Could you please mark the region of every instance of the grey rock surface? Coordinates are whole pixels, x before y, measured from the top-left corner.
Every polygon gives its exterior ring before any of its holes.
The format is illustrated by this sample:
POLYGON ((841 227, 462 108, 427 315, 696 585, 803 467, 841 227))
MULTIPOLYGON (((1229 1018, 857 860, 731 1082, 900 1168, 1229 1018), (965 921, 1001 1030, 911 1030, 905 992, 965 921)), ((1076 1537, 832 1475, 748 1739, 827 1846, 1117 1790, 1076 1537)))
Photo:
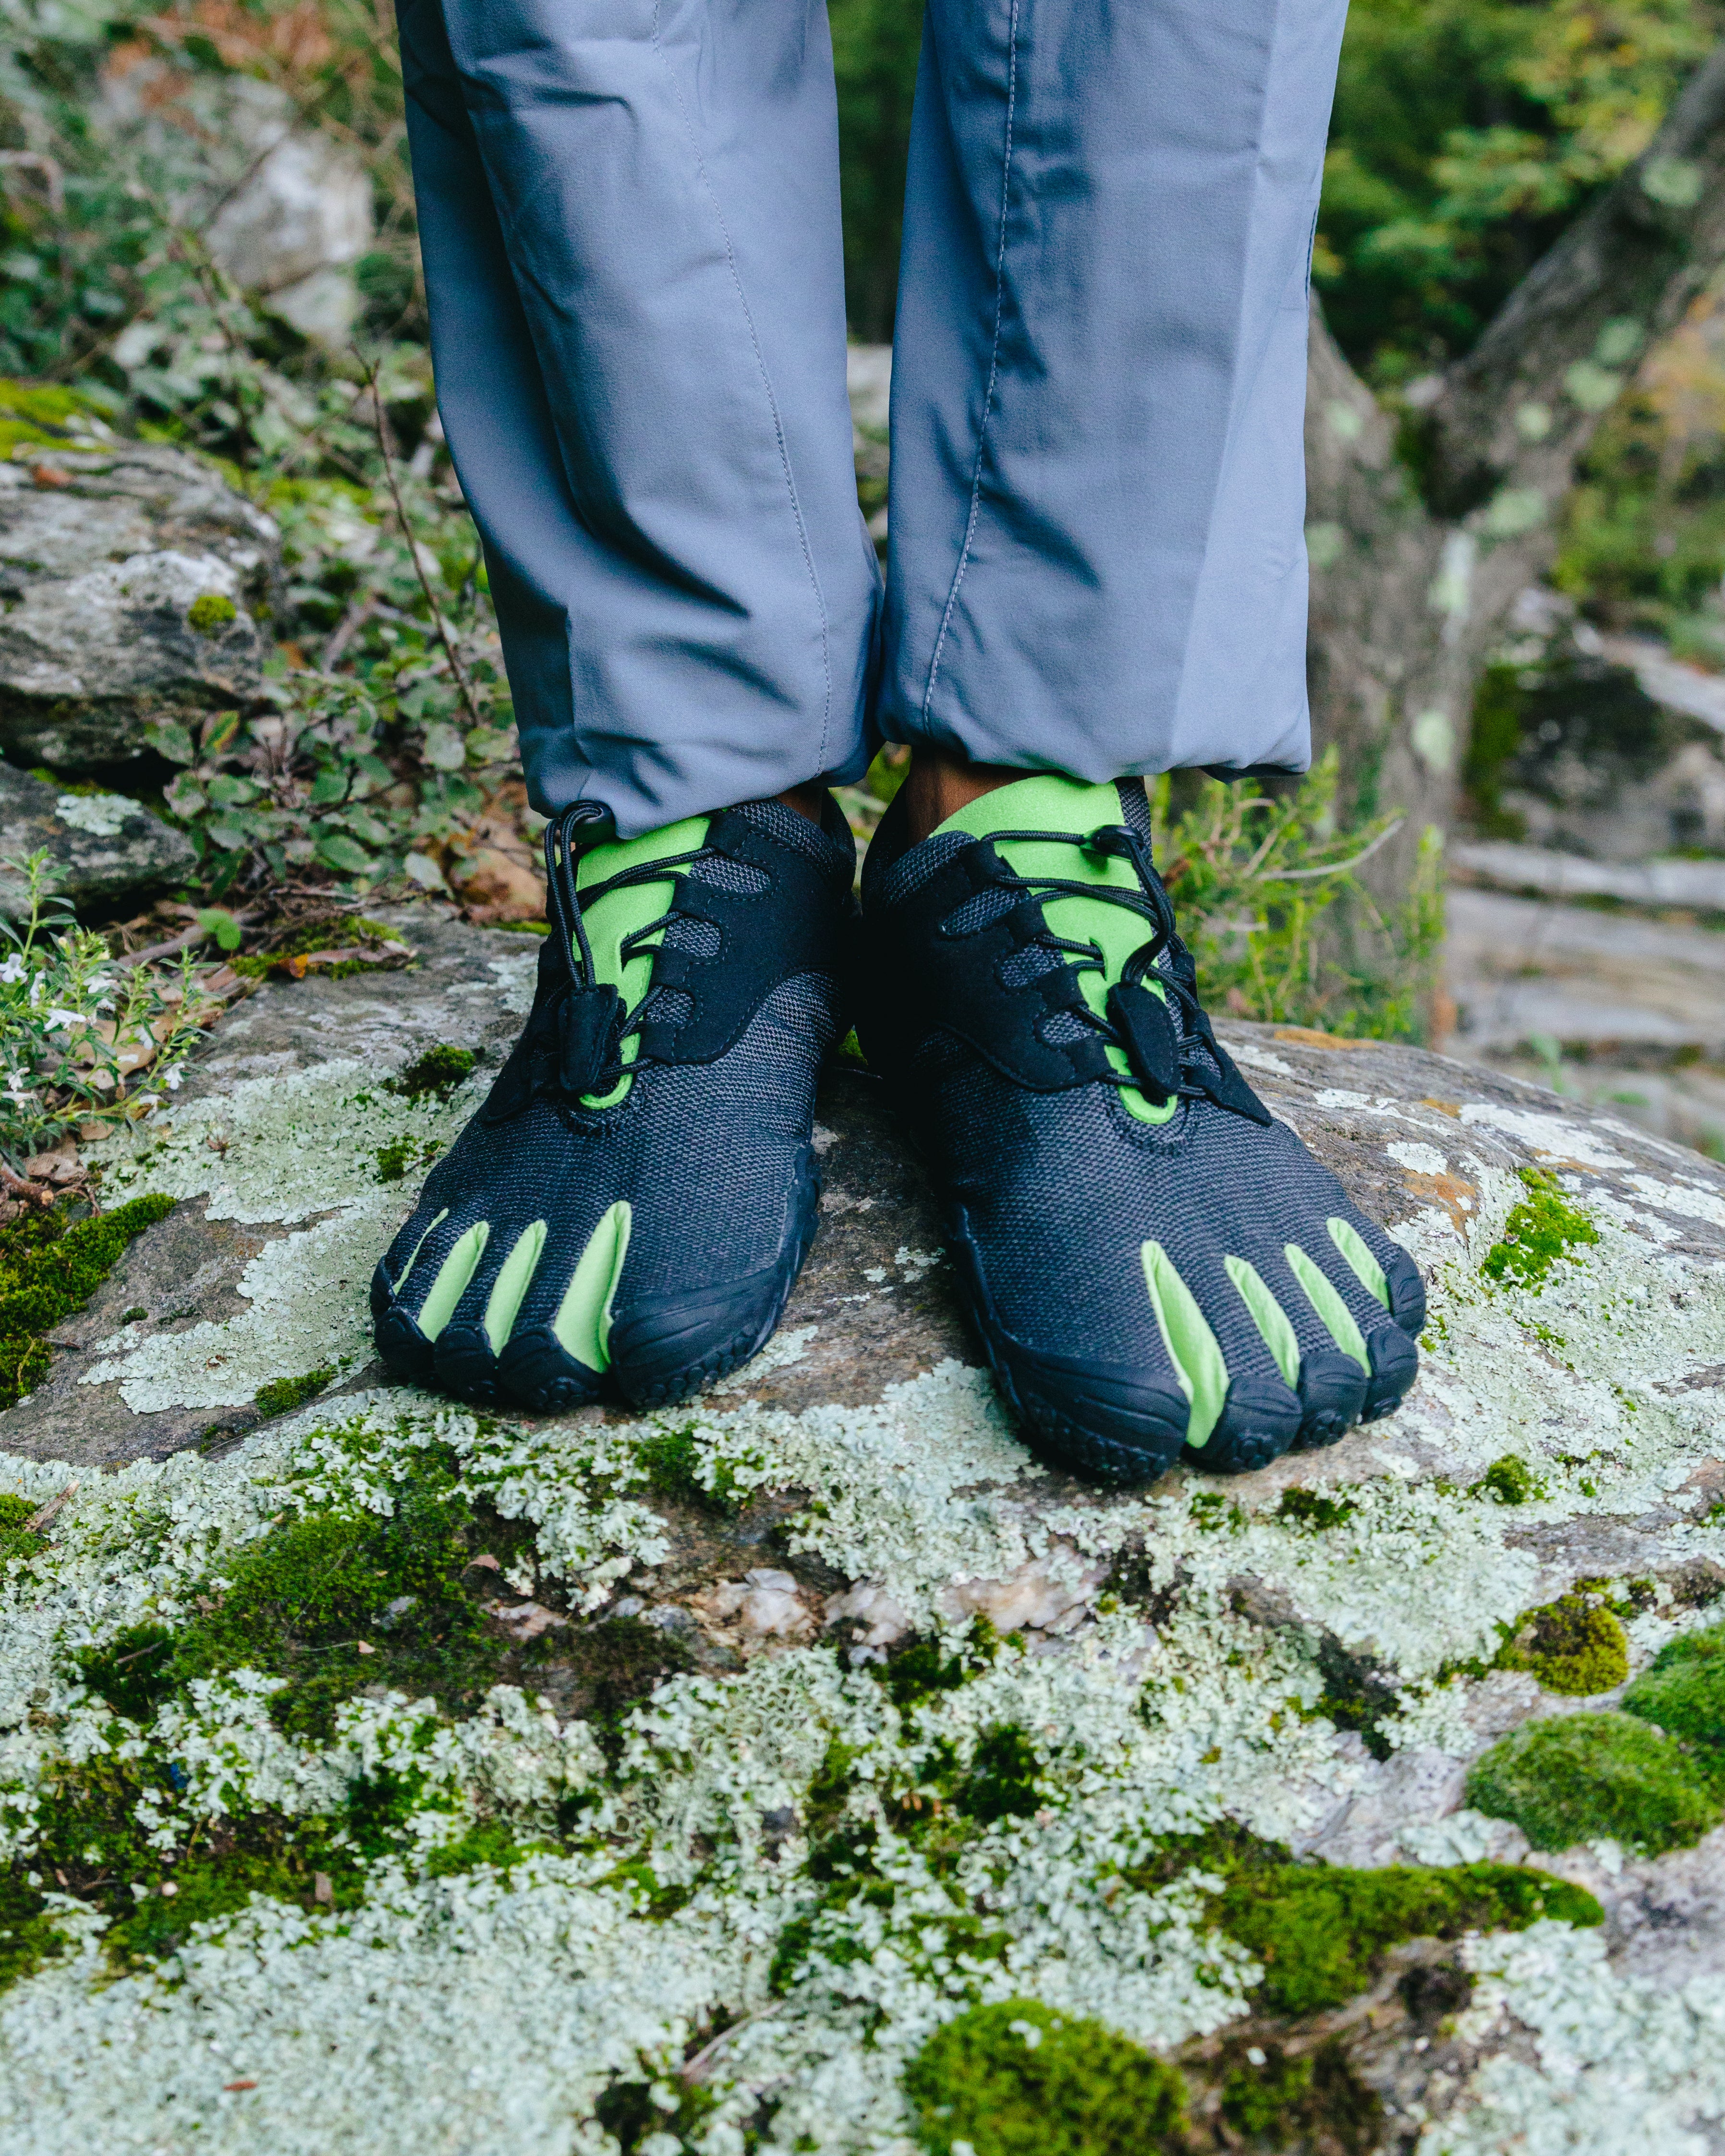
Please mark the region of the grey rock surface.
POLYGON ((148 721, 195 720, 213 710, 251 703, 261 686, 264 643, 254 613, 266 608, 280 569, 280 536, 272 521, 191 453, 162 445, 120 443, 90 449, 21 446, 0 472, 0 748, 14 761, 76 770, 137 755, 148 721), (196 601, 210 595, 231 605, 232 617, 196 629, 187 619, 196 601))
POLYGON ((371 181, 362 158, 328 131, 302 124, 295 101, 283 87, 242 73, 189 74, 128 51, 125 65, 111 65, 104 78, 97 116, 116 143, 168 170, 168 194, 178 219, 198 232, 217 264, 305 335, 340 344, 351 329, 359 305, 352 266, 371 244, 373 228, 371 181))
MULTIPOLYGON (((823 1226, 778 1336, 754 1363, 665 1424, 616 1409, 510 1419, 511 1439, 547 1472, 593 1447, 696 1426, 758 1451, 764 1475, 730 1508, 655 1486, 653 1551, 594 1575, 593 1621, 637 1617, 683 1641, 703 1672, 772 1681, 773 1658, 812 1646, 860 1670, 915 1629, 980 1612, 1017 1644, 990 1681, 1023 1687, 1014 1718, 1066 1715, 1106 1763, 1112 1689, 1130 1685, 1142 1723, 1168 1731, 1164 1772, 1186 1792, 1332 1864, 1520 1861, 1521 1830, 1467 1809, 1467 1766, 1529 1717, 1614 1705, 1555 1697, 1524 1671, 1483 1667, 1503 1625, 1586 1579, 1633 1579, 1641 1597, 1625 1635, 1634 1670, 1683 1628, 1717 1619, 1725 1566, 1725 1169, 1587 1106, 1444 1056, 1282 1027, 1220 1029, 1264 1099, 1414 1255, 1434 1296, 1422 1376, 1398 1414, 1330 1448, 1223 1482, 1179 1467, 1147 1492, 1102 1490, 1036 1463, 1001 1422, 952 1289, 931 1196, 865 1072, 834 1067, 820 1090, 823 1226), (1542 1176, 1595 1223, 1595 1240, 1521 1286, 1483 1263, 1542 1176), (1239 1736, 1235 1702, 1286 1665, 1310 1670, 1309 1709, 1239 1736), (1499 1504, 1480 1478, 1506 1452, 1524 1461, 1538 1488, 1522 1504, 1499 1504), (1281 1499, 1301 1485, 1346 1502, 1332 1527, 1307 1529, 1281 1499), (1376 1747, 1333 1722, 1336 1685, 1375 1706, 1376 1747)), ((181 1201, 133 1246, 87 1309, 61 1325, 49 1378, 0 1421, 0 1451, 101 1486, 111 1469, 192 1448, 223 1456, 263 1419, 259 1387, 316 1373, 321 1419, 351 1394, 387 1417, 441 1412, 371 1362, 363 1301, 371 1265, 412 1203, 413 1176, 470 1113, 521 1022, 537 950, 531 938, 468 927, 430 902, 393 916, 419 954, 412 969, 339 981, 270 982, 225 1019, 184 1090, 146 1131, 105 1149, 105 1199, 153 1187, 181 1201), (471 1048, 479 1067, 451 1100, 408 1101, 389 1081, 431 1045, 471 1048)), ((1615 2148, 1611 2123, 1645 2079, 1673 2148, 1717 2115, 1725 1955, 1716 1834, 1696 1848, 1645 1859, 1599 1841, 1539 1858, 1599 1897, 1604 1929, 1398 1948, 1368 1993, 1305 2023, 1237 2021, 1177 2055, 1196 2061, 1218 2042, 1338 2046, 1386 2107, 1383 2146, 1412 2151, 1426 2123, 1454 2119, 1458 2152, 1615 2148), (1574 2132, 1541 2143, 1530 2126, 1562 2099, 1574 2132)), ((580 1673, 552 1654, 534 1676, 557 1712, 576 1712, 580 1673)), ((507 1613, 526 1638, 577 1622, 533 1598, 507 1613)), ((794 1834, 796 1812, 776 1799, 762 1833, 794 1834)))
POLYGON ((195 865, 195 853, 186 836, 137 803, 116 793, 74 793, 0 763, 0 913, 17 919, 28 907, 28 885, 17 865, 41 849, 53 858, 55 891, 81 907, 187 876, 195 865))

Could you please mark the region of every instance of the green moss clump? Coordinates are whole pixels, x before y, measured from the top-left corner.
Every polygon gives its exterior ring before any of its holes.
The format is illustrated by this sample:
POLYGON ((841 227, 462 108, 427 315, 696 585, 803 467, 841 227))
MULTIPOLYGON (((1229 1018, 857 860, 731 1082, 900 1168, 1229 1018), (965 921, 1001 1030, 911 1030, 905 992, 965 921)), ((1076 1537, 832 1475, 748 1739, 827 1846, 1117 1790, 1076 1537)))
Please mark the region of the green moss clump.
POLYGON ((28 1500, 8 1494, 0 1496, 0 1566, 13 1556, 32 1557, 42 1546, 38 1534, 25 1532, 26 1525, 39 1508, 28 1500))
POLYGON ((988 1619, 973 1618, 968 1638, 948 1656, 937 1639, 916 1638, 892 1652, 884 1664, 868 1664, 873 1676, 885 1684, 896 1705, 903 1711, 942 1693, 957 1689, 994 1664, 999 1650, 1000 1640, 988 1619))
POLYGON ((1224 1821, 1197 1837, 1173 1837, 1153 1860, 1126 1874, 1133 1884, 1153 1889, 1194 1868, 1219 1875, 1224 1888, 1209 1905, 1206 1920, 1243 1945, 1265 1968, 1259 1999, 1270 2011, 1303 2015, 1338 2005, 1369 1985, 1388 1948, 1412 1938, 1457 1939, 1467 1933, 1517 1930, 1545 1917, 1594 1926, 1604 1918, 1598 1902, 1583 1890, 1527 1867, 1491 1864, 1354 1869, 1295 1859, 1285 1847, 1260 1840, 1224 1821))
POLYGON ((75 390, 55 385, 0 378, 0 459, 9 459, 15 446, 66 447, 69 443, 110 434, 97 401, 75 390))
POLYGON ((1285 1523, 1320 1532, 1342 1527, 1358 1509, 1354 1501, 1343 1497, 1332 1497, 1295 1486, 1284 1490, 1275 1516, 1285 1523))
POLYGON ((1256 2145, 1279 2150, 1297 2145, 1337 2152, 1337 2156, 1368 2156, 1383 2145, 1385 2120, 1381 2100, 1355 2071, 1341 2042, 1333 2038, 1307 2055, 1294 2058, 1272 2046, 1257 2065, 1241 2049, 1234 2057, 1222 2085, 1220 2111, 1227 2126, 1256 2145))
POLYGON ((449 1467, 429 1454, 418 1476, 398 1487, 393 1514, 318 1514, 289 1521, 223 1558, 226 1587, 213 1583, 193 1598, 198 1613, 162 1645, 151 1627, 138 1627, 80 1660, 85 1681, 116 1710, 136 1720, 194 1680, 248 1666, 289 1680, 271 1698, 270 1715, 288 1732, 326 1739, 338 1705, 366 1687, 384 1683, 415 1697, 431 1696, 450 1712, 470 1708, 495 1678, 509 1646, 466 1582, 472 1516, 449 1467))
POLYGON ((1517 1172, 1528 1196, 1512 1209, 1506 1223, 1504 1236, 1488 1252, 1480 1268, 1481 1274, 1495 1281, 1512 1278, 1531 1288, 1542 1283, 1559 1258, 1568 1257, 1577 1245, 1598 1244, 1599 1233, 1584 1213, 1571 1203, 1552 1173, 1528 1167, 1517 1172))
POLYGON ((0 1993, 33 1974, 45 1961, 64 1952, 66 1943, 47 1906, 44 1893, 29 1886, 23 1866, 0 1875, 0 1993))
POLYGON ((1703 1745, 1725 1748, 1725 1625, 1715 1625, 1678 1636, 1661 1649, 1649 1669, 1630 1686, 1621 1702, 1623 1711, 1656 1725, 1671 1737, 1703 1745))
POLYGON ((953 1805, 968 1816, 984 1825, 1005 1817, 1032 1816, 1045 1801, 1040 1785, 1041 1763, 1024 1732, 1015 1724, 999 1724, 985 1731, 977 1743, 969 1769, 953 1791, 953 1805))
POLYGON ((1692 1845, 1719 1823, 1722 1809, 1708 1774, 1674 1739, 1623 1713, 1576 1713, 1527 1723, 1493 1746, 1472 1766, 1466 1781, 1466 1802, 1475 1810, 1519 1825, 1535 1851, 1558 1851, 1591 1839, 1608 1837, 1649 1856, 1692 1845))
POLYGON ((323 1365, 299 1377, 273 1380, 259 1389, 254 1395, 254 1404, 265 1418, 274 1418, 303 1405, 323 1390, 337 1375, 333 1365, 323 1365))
POLYGON ((1500 1504, 1517 1507, 1541 1494, 1541 1486, 1527 1464, 1517 1455, 1507 1454, 1493 1462, 1469 1489, 1469 1496, 1492 1495, 1500 1504))
POLYGON ((238 608, 231 598, 218 593, 205 593, 196 598, 188 609, 187 616, 187 625, 198 634, 207 639, 214 639, 238 617, 238 608))
POLYGON ((374 1154, 377 1183, 386 1185, 403 1180, 411 1168, 429 1168, 444 1149, 440 1141, 429 1141, 423 1143, 408 1137, 400 1137, 378 1148, 374 1154))
MULTIPOLYGON (((331 913, 302 924, 280 937, 263 952, 232 957, 227 962, 232 969, 250 978, 264 980, 279 969, 283 960, 331 949, 403 943, 402 933, 388 924, 356 915, 331 913)), ((341 962, 321 971, 321 978, 342 978, 372 969, 364 960, 357 958, 341 962)))
POLYGON ((1513 1640, 1497 1657, 1498 1666, 1528 1670, 1546 1690, 1568 1696, 1591 1697, 1613 1689, 1629 1677, 1628 1645, 1622 1625, 1614 1611, 1577 1589, 1552 1603, 1526 1613, 1513 1640))
POLYGON ((475 1065, 475 1052, 444 1043, 429 1049, 388 1082, 390 1090, 409 1099, 418 1099, 429 1094, 445 1096, 466 1079, 475 1065))
POLYGON ((693 1424, 669 1428, 660 1426, 651 1430, 639 1443, 634 1456, 652 1492, 663 1498, 724 1516, 733 1514, 746 1502, 747 1492, 740 1486, 733 1472, 721 1459, 713 1463, 711 1486, 702 1481, 699 1471, 701 1462, 693 1424))
POLYGON ((85 1306, 134 1237, 172 1209, 173 1199, 159 1195, 137 1199, 105 1214, 71 1223, 62 1207, 28 1214, 0 1232, 0 1410, 12 1406, 47 1375, 51 1354, 45 1337, 63 1317, 85 1306))
POLYGON ((1064 2016, 1030 2000, 1014 1999, 970 2010, 933 2032, 906 2069, 903 2085, 915 2118, 916 2138, 929 2156, 950 2156, 964 2143, 977 2156, 1145 2156, 1145 2152, 1178 2146, 1184 2112, 1184 2086, 1178 2072, 1092 2020, 1064 2016))

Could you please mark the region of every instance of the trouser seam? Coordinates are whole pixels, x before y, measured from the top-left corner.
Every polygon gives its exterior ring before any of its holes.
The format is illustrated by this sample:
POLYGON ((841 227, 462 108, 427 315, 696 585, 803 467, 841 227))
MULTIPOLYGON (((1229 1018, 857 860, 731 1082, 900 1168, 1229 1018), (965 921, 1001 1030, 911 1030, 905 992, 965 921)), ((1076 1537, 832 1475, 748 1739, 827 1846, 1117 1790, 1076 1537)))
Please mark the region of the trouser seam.
POLYGON ((1007 241, 1016 92, 1016 46, 1021 0, 1012 0, 1009 24, 1007 100, 1004 126, 1000 208, 995 278, 995 306, 988 375, 980 423, 968 516, 963 539, 932 652, 920 713, 926 730, 931 724, 931 706, 946 638, 968 565, 979 517, 981 486, 998 376, 1004 304, 1004 265, 1007 241))
POLYGON ((833 696, 833 678, 829 620, 791 465, 782 419, 724 213, 699 146, 676 73, 664 52, 660 37, 661 0, 655 0, 652 19, 652 44, 655 54, 665 70, 701 185, 711 202, 725 249, 727 268, 735 289, 767 399, 788 500, 819 621, 824 688, 819 761, 814 776, 827 768, 833 696))

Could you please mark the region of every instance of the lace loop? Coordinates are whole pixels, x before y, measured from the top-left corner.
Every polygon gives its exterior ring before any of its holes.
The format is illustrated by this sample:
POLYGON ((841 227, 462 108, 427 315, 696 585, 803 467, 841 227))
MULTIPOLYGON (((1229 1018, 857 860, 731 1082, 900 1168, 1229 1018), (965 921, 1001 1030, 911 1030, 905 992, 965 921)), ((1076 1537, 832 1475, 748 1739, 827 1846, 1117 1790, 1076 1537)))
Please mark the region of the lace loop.
MULTIPOLYGON (((1178 932, 1173 904, 1154 866, 1149 843, 1125 824, 1101 826, 1076 841, 1071 833, 1007 829, 989 834, 996 850, 1004 842, 1079 845, 1085 852, 1129 863, 1137 880, 1136 891, 1065 877, 1021 874, 1003 860, 1006 884, 1040 900, 1076 897, 1116 905, 1140 916, 1153 932, 1126 961, 1118 983, 1109 984, 1104 1014, 1081 1001, 1072 1012, 1126 1056, 1129 1070, 1101 1074, 1117 1088, 1137 1087, 1158 1105, 1173 1096, 1209 1100, 1219 1106, 1266 1126, 1271 1119, 1218 1041, 1197 993, 1195 961, 1178 932), (1136 1009, 1129 995, 1152 974, 1163 994, 1165 1017, 1136 1009)), ((1100 944, 1045 932, 1029 940, 1066 959, 1074 972, 1107 972, 1100 944)))

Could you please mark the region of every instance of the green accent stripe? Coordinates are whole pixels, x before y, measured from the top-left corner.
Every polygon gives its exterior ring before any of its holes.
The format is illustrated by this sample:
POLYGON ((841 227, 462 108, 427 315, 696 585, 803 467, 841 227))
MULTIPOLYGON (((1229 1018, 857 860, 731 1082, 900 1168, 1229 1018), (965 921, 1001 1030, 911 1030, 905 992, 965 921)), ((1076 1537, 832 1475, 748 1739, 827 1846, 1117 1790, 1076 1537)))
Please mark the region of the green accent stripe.
POLYGON ((547 1222, 542 1219, 531 1224, 516 1241, 494 1283, 486 1306, 483 1324, 493 1353, 499 1355, 508 1341, 522 1301, 530 1286, 547 1238, 547 1222))
MULTIPOLYGON (((674 897, 680 870, 673 870, 665 879, 629 886, 604 896, 583 914, 598 982, 617 988, 630 1015, 635 1012, 650 984, 659 940, 642 945, 626 963, 621 948, 625 940, 665 913, 674 897)), ((616 874, 696 850, 704 843, 711 819, 702 816, 687 819, 630 840, 603 842, 583 855, 578 865, 578 889, 583 892, 616 874)), ((597 1110, 611 1106, 625 1096, 632 1085, 630 1068, 639 1051, 639 1036, 631 1033, 622 1044, 623 1075, 607 1095, 583 1096, 583 1105, 597 1110)))
POLYGON ((1229 1383, 1228 1369, 1219 1345, 1198 1304, 1170 1257, 1158 1241, 1146 1241, 1141 1248, 1147 1286, 1169 1358, 1190 1405, 1186 1443, 1195 1450, 1205 1445, 1224 1409, 1229 1383))
POLYGON ((1339 1217, 1330 1217, 1326 1223, 1331 1239, 1347 1263, 1365 1287, 1387 1311, 1391 1306, 1390 1291, 1385 1274, 1363 1240, 1349 1223, 1339 1217))
POLYGON ((457 1240, 440 1266, 417 1320, 421 1332, 428 1341, 434 1341, 446 1327, 480 1264, 490 1237, 490 1223, 482 1220, 475 1224, 457 1240))
POLYGON ((399 1295, 427 1240, 433 1232, 448 1216, 449 1209, 445 1208, 439 1211, 417 1240, 405 1265, 395 1283, 395 1292, 399 1295))
POLYGON ((1250 1263, 1232 1255, 1224 1257, 1224 1264, 1272 1356, 1285 1382, 1291 1389, 1297 1386, 1301 1358, 1296 1339, 1291 1321, 1261 1276, 1250 1263))
POLYGON ((1284 1247, 1286 1261, 1303 1287, 1317 1313, 1342 1352, 1354 1359, 1369 1376, 1371 1366, 1363 1334, 1337 1289, 1312 1258, 1291 1241, 1284 1247))
MULTIPOLYGON (((1058 842, 1008 841, 999 844, 998 853, 1016 873, 1029 877, 1053 877, 1079 884, 1137 894, 1138 879, 1130 864, 1117 857, 1086 852, 1080 842, 1101 825, 1118 825, 1123 819, 1121 801, 1112 783, 1090 785, 1057 773, 1041 773, 993 790, 962 808, 938 828, 981 839, 1014 829, 1070 833, 1070 839, 1058 842)), ((1149 927, 1142 916, 1116 903, 1087 897, 1081 892, 1044 897, 1043 916, 1052 933, 1098 946, 1105 971, 1086 968, 1078 976, 1081 994, 1092 1010, 1104 1015, 1108 986, 1122 978, 1126 963, 1147 939, 1149 927)), ((1178 1111, 1178 1098, 1153 1106, 1135 1083, 1118 1090, 1122 1107, 1136 1119, 1152 1124, 1164 1124, 1178 1111)), ((1129 1060, 1121 1048, 1108 1047, 1110 1065, 1123 1076, 1131 1075, 1129 1060)), ((1166 1001, 1165 993, 1153 976, 1145 979, 1146 988, 1166 1001)))
POLYGON ((602 1372, 609 1367, 608 1339, 612 1321, 611 1308, 627 1252, 632 1223, 631 1208, 626 1201, 618 1201, 603 1215, 588 1240, 552 1323, 554 1335, 565 1351, 588 1368, 602 1372))

